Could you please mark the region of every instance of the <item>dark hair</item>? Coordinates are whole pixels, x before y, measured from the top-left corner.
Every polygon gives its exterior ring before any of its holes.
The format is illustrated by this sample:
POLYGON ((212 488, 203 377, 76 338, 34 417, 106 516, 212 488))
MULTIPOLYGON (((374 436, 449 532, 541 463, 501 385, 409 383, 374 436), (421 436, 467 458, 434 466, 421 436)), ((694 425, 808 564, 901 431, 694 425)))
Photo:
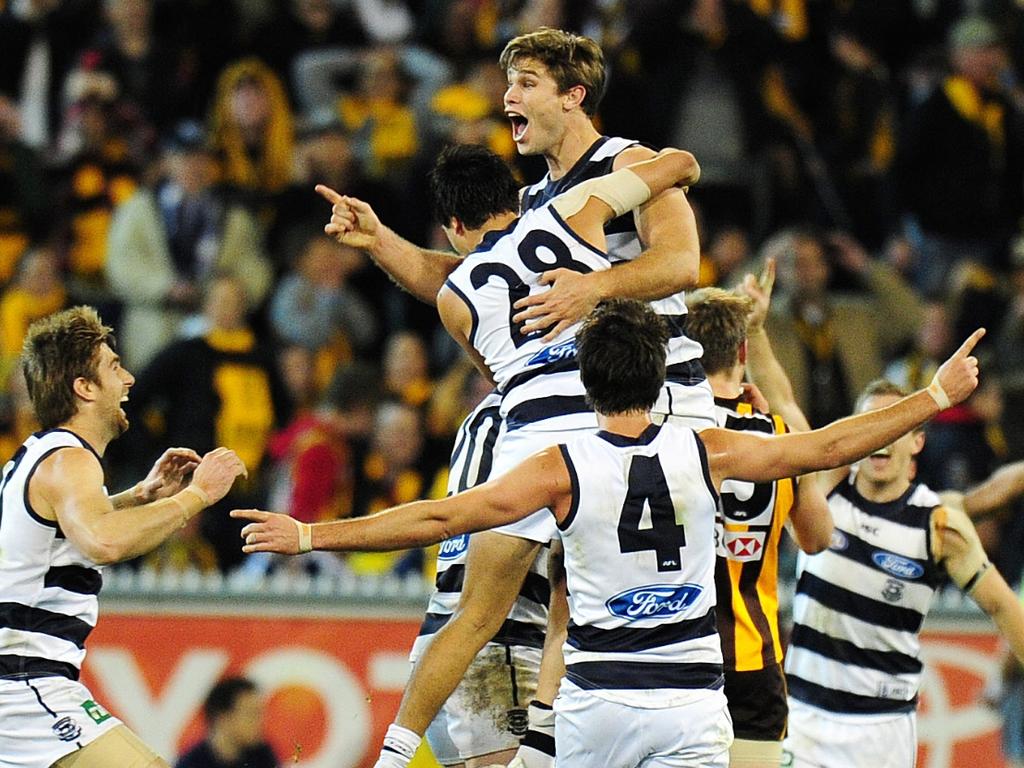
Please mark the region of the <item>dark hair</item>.
POLYGON ((688 313, 686 317, 686 335, 703 346, 702 365, 707 374, 714 374, 731 369, 737 363, 740 348, 747 336, 747 320, 752 304, 751 299, 719 288, 709 287, 697 291, 687 296, 688 313))
POLYGON ((103 324, 94 308, 86 306, 79 306, 47 316, 29 325, 22 348, 22 370, 36 417, 43 429, 51 429, 71 419, 77 411, 77 402, 73 387, 74 381, 80 377, 96 383, 100 348, 104 343, 114 347, 112 329, 103 324))
POLYGON ((240 696, 246 693, 257 691, 255 683, 245 677, 229 677, 221 680, 211 689, 203 705, 203 713, 208 726, 212 724, 220 716, 233 710, 240 696))
POLYGON ((666 348, 669 332, 665 322, 644 303, 630 299, 616 299, 600 303, 586 319, 576 335, 579 365, 588 403, 596 412, 606 415, 648 411, 653 407, 663 385, 665 376, 666 348))
POLYGON ((543 27, 535 31, 515 37, 506 45, 499 58, 499 65, 506 71, 524 59, 534 59, 544 65, 556 83, 559 93, 564 93, 574 86, 581 85, 587 92, 580 106, 587 115, 594 116, 604 94, 606 79, 604 58, 600 46, 591 38, 557 29, 543 27))
POLYGON ((476 145, 454 145, 446 148, 440 153, 429 175, 429 184, 434 216, 438 223, 447 227, 453 216, 469 229, 477 229, 493 216, 506 212, 519 213, 518 185, 505 161, 489 149, 476 145))

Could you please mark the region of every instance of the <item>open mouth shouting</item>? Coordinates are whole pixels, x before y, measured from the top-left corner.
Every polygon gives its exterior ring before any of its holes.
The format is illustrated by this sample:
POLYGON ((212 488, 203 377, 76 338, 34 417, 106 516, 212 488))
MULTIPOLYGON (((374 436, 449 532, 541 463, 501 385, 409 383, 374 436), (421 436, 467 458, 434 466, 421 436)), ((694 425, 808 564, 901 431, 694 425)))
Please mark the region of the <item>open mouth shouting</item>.
POLYGON ((872 465, 876 469, 880 469, 888 465, 891 459, 891 447, 887 447, 870 454, 869 459, 872 465))
POLYGON ((511 111, 506 111, 506 116, 509 120, 511 124, 513 141, 517 143, 522 141, 527 130, 529 121, 526 117, 519 113, 511 111))

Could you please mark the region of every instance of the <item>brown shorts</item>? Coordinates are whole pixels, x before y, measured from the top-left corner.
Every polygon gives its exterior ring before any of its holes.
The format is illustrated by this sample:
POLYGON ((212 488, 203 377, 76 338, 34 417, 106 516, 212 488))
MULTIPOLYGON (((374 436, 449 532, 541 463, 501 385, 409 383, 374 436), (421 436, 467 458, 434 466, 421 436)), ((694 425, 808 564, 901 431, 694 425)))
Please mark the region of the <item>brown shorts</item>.
POLYGON ((735 738, 765 741, 780 741, 785 737, 788 713, 787 694, 784 674, 781 665, 776 664, 761 670, 743 672, 725 671, 725 691, 733 724, 735 738))

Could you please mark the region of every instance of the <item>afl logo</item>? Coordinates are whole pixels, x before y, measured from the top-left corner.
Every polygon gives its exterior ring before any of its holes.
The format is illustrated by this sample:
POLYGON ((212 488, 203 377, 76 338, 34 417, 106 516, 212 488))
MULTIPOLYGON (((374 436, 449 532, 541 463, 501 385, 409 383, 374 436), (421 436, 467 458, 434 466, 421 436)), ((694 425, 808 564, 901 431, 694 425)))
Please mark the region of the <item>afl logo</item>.
POLYGON ((875 565, 888 573, 903 579, 918 579, 924 574, 924 568, 919 564, 909 559, 888 552, 876 552, 871 556, 875 565))
POLYGON ((447 540, 440 544, 438 554, 439 559, 444 560, 452 560, 461 556, 466 550, 468 546, 469 534, 462 534, 458 536, 447 540))
POLYGON ((846 549, 848 545, 848 541, 844 533, 837 528, 832 531, 829 545, 829 549, 836 551, 842 551, 846 549))
POLYGON ((668 618, 680 614, 692 605, 703 592, 703 588, 697 584, 687 583, 679 585, 663 584, 640 587, 617 594, 606 601, 606 606, 611 614, 631 621, 652 618, 668 618))

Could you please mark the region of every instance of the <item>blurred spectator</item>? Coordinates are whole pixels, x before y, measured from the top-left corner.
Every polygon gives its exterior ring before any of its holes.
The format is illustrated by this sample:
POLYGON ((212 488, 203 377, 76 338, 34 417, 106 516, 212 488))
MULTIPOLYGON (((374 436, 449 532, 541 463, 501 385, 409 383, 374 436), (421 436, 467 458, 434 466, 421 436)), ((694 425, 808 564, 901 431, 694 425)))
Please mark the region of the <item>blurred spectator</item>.
POLYGON ((119 86, 122 97, 161 132, 189 114, 188 107, 196 81, 196 70, 188 65, 174 37, 157 35, 154 20, 154 0, 103 0, 105 24, 100 29, 94 42, 81 58, 84 69, 101 69, 112 74, 119 86))
POLYGON ((808 230, 787 230, 773 237, 762 249, 764 257, 776 257, 780 300, 774 303, 767 327, 782 368, 789 374, 797 401, 813 426, 821 426, 851 412, 855 394, 880 375, 887 357, 911 339, 922 318, 921 302, 890 266, 870 258, 851 236, 837 233, 826 241, 808 230), (826 242, 835 258, 859 279, 866 294, 830 292, 831 267, 826 242))
POLYGON ((202 533, 215 549, 221 569, 227 571, 242 559, 238 540, 239 525, 224 514, 227 508, 265 504, 265 486, 261 471, 271 433, 287 421, 290 406, 271 350, 260 343, 246 321, 247 297, 244 282, 232 275, 217 275, 208 283, 203 313, 209 329, 202 337, 180 340, 163 350, 140 373, 130 395, 129 408, 137 423, 144 423, 154 445, 148 453, 158 454, 168 446, 189 445, 202 454, 218 446, 227 446, 236 452, 248 469, 248 479, 240 479, 225 500, 200 517, 202 533))
POLYGON ((293 118, 281 78, 257 58, 246 58, 227 67, 219 77, 211 118, 213 147, 222 155, 224 162, 224 180, 249 194, 258 207, 265 205, 271 196, 282 191, 292 178, 294 142, 293 118))
POLYGON ((41 239, 52 222, 47 187, 40 160, 35 151, 23 143, 20 118, 13 102, 0 93, 0 284, 7 282, 13 274, 18 261, 34 240, 41 239))
POLYGON ((93 36, 101 16, 102 0, 21 0, 0 4, 0 86, 0 98, 10 99, 20 114, 23 141, 31 147, 42 150, 48 148, 55 137, 61 112, 61 95, 65 74, 70 70, 80 51, 93 36))
POLYGON ((512 164, 518 157, 507 121, 503 113, 503 95, 507 85, 505 75, 491 58, 480 60, 471 66, 466 76, 440 89, 431 100, 431 128, 436 135, 453 143, 485 145, 512 164))
POLYGON ((16 364, 21 353, 24 337, 29 325, 36 320, 64 308, 67 296, 57 257, 52 248, 39 248, 28 251, 22 258, 15 279, 3 292, 0 302, 0 380, 6 381, 16 364))
POLYGON ((14 454, 24 440, 40 429, 28 391, 27 385, 20 365, 16 365, 9 370, 7 380, 0 383, 0 461, 6 463, 14 454))
POLYGON ((316 370, 328 372, 326 377, 317 377, 325 383, 331 372, 340 364, 351 360, 354 354, 365 352, 375 339, 378 326, 371 305, 348 285, 349 276, 365 267, 366 257, 359 251, 339 244, 321 233, 309 237, 293 272, 285 276, 277 288, 270 305, 271 322, 279 338, 288 343, 301 345, 316 352, 316 370))
POLYGON ((198 309, 202 293, 213 273, 233 273, 244 284, 252 308, 260 303, 270 287, 271 269, 263 250, 260 233, 252 217, 240 206, 231 204, 215 186, 216 162, 209 150, 201 127, 194 123, 182 123, 168 139, 164 153, 168 174, 154 189, 141 189, 115 211, 109 233, 106 272, 110 287, 125 305, 123 324, 119 335, 126 364, 139 371, 176 335, 184 318, 198 309))
POLYGON ((969 16, 957 22, 949 33, 949 49, 952 72, 926 99, 906 116, 893 170, 903 212, 907 214, 906 231, 917 252, 915 284, 924 293, 940 292, 951 267, 962 258, 992 265, 997 263, 1024 210, 1024 138, 1020 112, 1005 95, 1003 85, 1008 59, 997 29, 983 17, 969 16))
POLYGON ((699 282, 700 286, 718 286, 728 288, 739 284, 746 273, 752 271, 750 263, 752 259, 751 244, 746 230, 738 225, 732 224, 722 226, 713 234, 701 256, 699 282))
MULTIPOLYGON (((390 402, 380 406, 377 412, 370 449, 357 471, 353 508, 353 516, 370 515, 396 505, 406 503, 423 497, 431 482, 421 467, 424 431, 423 419, 419 410, 407 404, 390 402)), ((399 564, 409 555, 393 552, 381 553, 350 553, 347 558, 348 564, 356 574, 382 574, 393 570, 397 572, 422 568, 422 559, 413 554, 400 568, 399 564)))
POLYGON ((293 413, 297 417, 308 412, 317 402, 320 392, 315 379, 315 357, 309 349, 299 345, 286 345, 277 352, 277 360, 280 376, 293 408, 293 413))
POLYGON ((1003 425, 1008 440, 1009 457, 1014 460, 1024 459, 1024 238, 1018 237, 1011 252, 1012 271, 1009 282, 1010 292, 1009 304, 1003 322, 995 329, 995 361, 1004 389, 1006 404, 1003 425))
POLYGON ((924 305, 921 322, 916 331, 912 348, 905 354, 894 360, 885 368, 884 377, 906 391, 911 392, 928 386, 938 368, 953 350, 955 340, 947 306, 943 301, 931 300, 924 305))
POLYGON ((124 114, 118 99, 118 84, 107 72, 76 70, 68 78, 65 90, 67 104, 56 155, 58 159, 53 170, 62 226, 61 244, 73 302, 95 305, 115 325, 119 324, 120 304, 115 298, 106 280, 105 269, 110 224, 115 207, 123 203, 135 193, 139 180, 144 136, 139 124, 124 114))
POLYGON ((421 337, 412 332, 402 332, 391 335, 386 342, 383 360, 383 382, 385 393, 407 405, 417 408, 424 406, 431 394, 434 387, 429 375, 429 361, 425 345, 421 337))
POLYGON ((205 738, 181 756, 175 764, 175 768, 278 768, 278 760, 264 737, 264 702, 254 682, 243 677, 228 677, 218 682, 210 691, 203 705, 203 712, 207 730, 205 738))

